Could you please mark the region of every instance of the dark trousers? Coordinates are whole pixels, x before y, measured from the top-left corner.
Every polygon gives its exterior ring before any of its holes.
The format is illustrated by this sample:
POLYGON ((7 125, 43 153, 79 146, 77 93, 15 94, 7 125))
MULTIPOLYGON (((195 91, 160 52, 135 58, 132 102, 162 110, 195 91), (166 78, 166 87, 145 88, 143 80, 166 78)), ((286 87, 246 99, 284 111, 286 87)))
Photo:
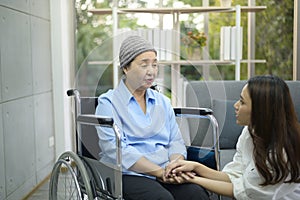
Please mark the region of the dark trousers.
POLYGON ((209 200, 209 195, 207 191, 199 185, 187 183, 185 184, 168 184, 162 183, 156 180, 141 176, 123 175, 123 196, 125 200, 209 200))

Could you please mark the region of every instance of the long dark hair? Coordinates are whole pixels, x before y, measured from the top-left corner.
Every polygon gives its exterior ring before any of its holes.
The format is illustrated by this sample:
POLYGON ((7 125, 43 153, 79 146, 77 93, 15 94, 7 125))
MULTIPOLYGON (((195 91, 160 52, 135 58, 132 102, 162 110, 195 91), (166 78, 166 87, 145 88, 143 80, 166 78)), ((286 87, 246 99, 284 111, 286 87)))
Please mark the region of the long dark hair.
POLYGON ((296 182, 300 183, 300 126, 298 122, 291 96, 287 85, 283 80, 276 76, 270 75, 252 77, 248 82, 248 91, 252 102, 251 121, 249 126, 249 130, 253 139, 254 147, 254 158, 256 166, 260 174, 264 177, 264 181, 261 185, 275 184, 284 181, 288 183, 296 182))

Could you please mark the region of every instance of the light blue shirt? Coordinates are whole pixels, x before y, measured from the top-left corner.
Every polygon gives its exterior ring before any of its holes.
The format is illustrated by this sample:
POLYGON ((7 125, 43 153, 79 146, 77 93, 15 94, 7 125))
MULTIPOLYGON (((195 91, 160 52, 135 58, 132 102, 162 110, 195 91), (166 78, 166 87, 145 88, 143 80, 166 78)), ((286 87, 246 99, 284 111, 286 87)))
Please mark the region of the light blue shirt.
MULTIPOLYGON (((98 105, 96 109, 96 115, 99 115, 113 117, 114 121, 119 128, 121 134, 122 156, 122 162, 123 174, 129 174, 142 175, 128 170, 128 169, 143 156, 152 162, 164 168, 169 161, 170 156, 173 154, 180 154, 186 157, 186 148, 176 121, 173 109, 170 103, 170 100, 162 94, 151 89, 147 89, 146 94, 146 113, 144 113, 138 103, 125 85, 122 79, 118 87, 103 94, 98 99, 98 105)), ((100 155, 101 160, 105 162, 115 162, 116 155, 115 134, 111 128, 97 127, 97 130, 99 138, 99 144, 102 151, 100 155)))

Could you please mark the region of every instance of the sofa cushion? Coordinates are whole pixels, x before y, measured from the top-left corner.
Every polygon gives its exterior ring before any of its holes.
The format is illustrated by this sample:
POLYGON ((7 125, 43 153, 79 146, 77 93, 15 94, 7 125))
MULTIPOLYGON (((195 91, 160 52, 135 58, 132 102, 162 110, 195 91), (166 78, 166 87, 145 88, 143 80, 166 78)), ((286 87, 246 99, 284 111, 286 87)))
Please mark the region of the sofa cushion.
POLYGON ((299 99, 300 95, 300 81, 286 81, 287 84, 289 88, 290 92, 290 94, 291 94, 295 109, 298 119, 299 123, 300 121, 300 97, 299 99))
MULTIPOLYGON (((186 107, 198 107, 213 108, 213 99, 234 100, 238 99, 243 88, 247 81, 191 81, 186 87, 186 107)), ((199 146, 210 146, 211 138, 208 137, 213 134, 208 120, 189 120, 189 125, 191 133, 191 139, 192 145, 199 146)))
POLYGON ((234 107, 233 106, 236 101, 231 100, 227 100, 213 99, 213 108, 214 114, 213 114, 218 122, 219 126, 220 134, 219 142, 221 150, 222 149, 235 149, 236 144, 239 136, 240 135, 243 128, 243 126, 237 125, 236 122, 234 107))
POLYGON ((233 158, 236 152, 236 149, 222 149, 224 150, 220 151, 220 170, 222 170, 226 164, 227 164, 232 161, 233 161, 233 158))

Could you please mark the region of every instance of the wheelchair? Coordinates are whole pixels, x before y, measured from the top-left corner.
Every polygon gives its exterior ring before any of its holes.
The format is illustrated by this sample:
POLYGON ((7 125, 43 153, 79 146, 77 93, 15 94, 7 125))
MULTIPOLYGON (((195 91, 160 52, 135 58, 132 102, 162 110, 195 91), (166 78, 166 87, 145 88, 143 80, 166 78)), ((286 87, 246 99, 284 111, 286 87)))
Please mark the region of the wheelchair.
MULTIPOLYGON (((94 115, 97 104, 97 97, 81 97, 78 90, 74 89, 67 90, 67 95, 74 97, 74 118, 76 129, 76 152, 69 151, 62 153, 54 165, 51 174, 49 188, 49 199, 53 200, 78 199, 123 200, 122 189, 122 168, 121 145, 121 134, 112 117, 94 115), (98 143, 98 136, 95 126, 99 126, 108 127, 113 129, 115 134, 117 151, 116 154, 115 163, 102 162, 99 154, 101 150, 98 143)), ((219 170, 220 157, 219 156, 219 129, 217 121, 213 115, 212 110, 207 108, 192 108, 184 107, 182 108, 174 108, 174 112, 177 118, 192 119, 196 118, 200 119, 204 118, 209 120, 213 131, 212 143, 215 144, 210 147, 205 147, 187 146, 187 150, 188 154, 187 159, 197 161, 215 169, 219 170)), ((183 127, 179 124, 181 128, 183 127)))

